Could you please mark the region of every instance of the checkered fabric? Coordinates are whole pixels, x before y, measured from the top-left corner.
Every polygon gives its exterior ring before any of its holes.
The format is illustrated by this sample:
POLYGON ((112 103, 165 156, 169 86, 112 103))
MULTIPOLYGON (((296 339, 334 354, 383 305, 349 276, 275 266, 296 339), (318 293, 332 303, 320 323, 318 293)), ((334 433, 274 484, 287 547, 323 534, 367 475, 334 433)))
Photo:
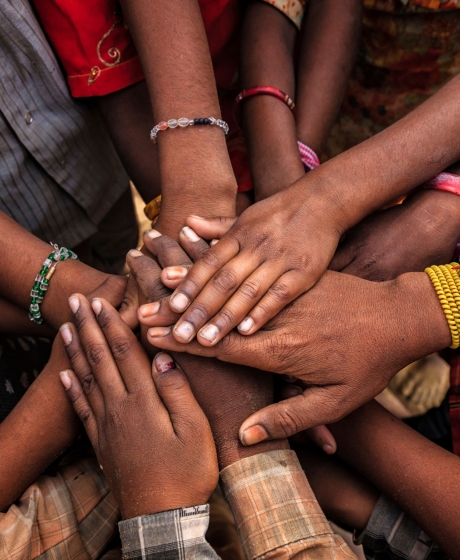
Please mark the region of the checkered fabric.
POLYGON ((119 529, 123 547, 123 560, 131 559, 154 560, 219 560, 218 556, 207 542, 205 536, 209 522, 209 505, 200 505, 195 507, 183 508, 139 517, 119 522, 119 529))
POLYGON ((243 459, 223 470, 220 475, 224 491, 233 511, 245 555, 250 560, 290 559, 327 560, 357 559, 342 539, 333 532, 318 503, 309 485, 295 452, 291 450, 267 452, 243 459))
POLYGON ((10 508, 6 513, 0 513, 0 560, 95 560, 100 558, 115 534, 119 514, 115 500, 96 461, 90 457, 59 468, 54 476, 44 475, 38 478, 10 508))
POLYGON ((428 537, 416 523, 400 510, 396 504, 382 495, 374 509, 365 530, 355 539, 355 543, 363 546, 367 560, 448 560, 448 556, 428 537))

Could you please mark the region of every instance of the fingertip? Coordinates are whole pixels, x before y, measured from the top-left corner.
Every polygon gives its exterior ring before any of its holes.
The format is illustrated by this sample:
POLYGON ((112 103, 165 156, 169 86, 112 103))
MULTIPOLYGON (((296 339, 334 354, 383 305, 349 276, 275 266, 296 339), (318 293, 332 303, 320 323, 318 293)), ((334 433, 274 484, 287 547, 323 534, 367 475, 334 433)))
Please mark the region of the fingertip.
POLYGON ((97 316, 101 313, 102 309, 102 302, 100 298, 93 298, 91 302, 91 306, 96 316, 97 316))
POLYGON ((254 425, 252 426, 240 431, 240 439, 241 443, 245 446, 251 446, 266 440, 269 439, 269 435, 265 428, 261 425, 254 425))
POLYGON ((64 370, 59 373, 60 380, 66 391, 67 391, 71 388, 72 384, 72 382, 69 370, 64 370))
POLYGON ((150 229, 152 230, 149 230, 144 233, 144 237, 145 237, 150 240, 153 240, 163 235, 158 231, 154 229, 150 229))
POLYGON ((240 333, 240 334, 247 335, 252 334, 252 333, 254 329, 254 321, 251 317, 247 317, 241 321, 237 327, 237 328, 240 333))
POLYGON ((155 357, 153 363, 154 371, 157 373, 165 373, 172 370, 177 368, 176 364, 172 357, 168 354, 163 352, 159 352, 155 357))
POLYGON ((64 323, 60 328, 59 330, 60 334, 65 346, 67 346, 72 342, 73 336, 71 326, 69 323, 64 323))
POLYGON ((190 241, 194 243, 195 243, 202 240, 202 238, 198 236, 196 232, 191 228, 187 226, 183 227, 180 233, 180 234, 184 236, 190 241))
POLYGON ((170 335, 173 327, 153 327, 147 330, 147 337, 150 343, 154 345, 162 339, 170 335))
POLYGON ((139 307, 138 310, 138 316, 139 320, 145 319, 152 316, 157 314, 160 308, 160 302, 154 302, 152 303, 144 304, 139 307))

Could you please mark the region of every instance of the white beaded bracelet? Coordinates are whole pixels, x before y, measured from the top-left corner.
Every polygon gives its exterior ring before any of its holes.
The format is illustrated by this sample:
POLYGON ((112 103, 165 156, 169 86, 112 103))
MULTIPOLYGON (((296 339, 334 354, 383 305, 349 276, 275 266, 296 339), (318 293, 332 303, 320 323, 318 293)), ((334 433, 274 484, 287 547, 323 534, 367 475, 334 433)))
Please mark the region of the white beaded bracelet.
POLYGON ((213 117, 208 118, 200 118, 190 119, 186 118, 172 119, 168 121, 163 121, 159 123, 154 127, 152 129, 150 133, 150 140, 156 144, 158 132, 170 128, 175 128, 180 127, 184 128, 188 126, 201 125, 206 125, 217 126, 223 129, 226 136, 229 131, 229 127, 227 123, 220 119, 216 119, 213 117))

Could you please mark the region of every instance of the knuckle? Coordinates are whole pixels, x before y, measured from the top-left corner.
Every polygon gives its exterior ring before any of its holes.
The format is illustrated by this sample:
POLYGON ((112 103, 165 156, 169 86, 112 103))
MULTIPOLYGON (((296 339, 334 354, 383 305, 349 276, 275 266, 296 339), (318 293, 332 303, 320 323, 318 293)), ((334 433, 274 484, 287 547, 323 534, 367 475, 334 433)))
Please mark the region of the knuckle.
POLYGON ((80 330, 84 328, 87 322, 87 315, 83 312, 82 311, 81 306, 80 308, 74 316, 74 323, 77 329, 80 330))
POLYGON ((244 297, 250 300, 254 300, 258 299, 261 293, 260 287, 255 281, 249 280, 241 284, 240 291, 244 297))
POLYGON ((270 296, 282 303, 287 303, 291 301, 292 297, 292 292, 290 287, 284 282, 277 282, 270 288, 269 292, 270 296))
POLYGON ((91 412, 88 407, 79 406, 81 407, 76 406, 76 410, 77 414, 84 426, 88 425, 92 416, 91 412))
POLYGON ((209 249, 203 256, 199 262, 203 264, 208 268, 215 270, 220 269, 223 264, 220 254, 217 249, 209 249))
POLYGON ((236 349, 236 345, 234 337, 230 334, 228 335, 227 335, 223 338, 221 340, 216 347, 216 349, 218 349, 219 354, 226 355, 230 355, 234 354, 236 349))
POLYGON ((89 363, 93 366, 97 366, 102 364, 106 361, 107 357, 107 350, 100 344, 94 343, 89 345, 86 351, 87 358, 89 363))
POLYGON ((187 382, 184 376, 179 374, 179 372, 172 373, 171 371, 159 375, 159 381, 164 389, 174 391, 172 392, 177 392, 181 391, 187 386, 187 382))
POLYGON ((210 315, 210 311, 207 305, 200 301, 196 301, 191 309, 190 313, 189 318, 198 321, 206 321, 210 315))
POLYGON ((98 323, 101 328, 107 328, 115 322, 114 316, 110 313, 109 313, 103 308, 100 313, 98 317, 98 323))
POLYGON ((212 284, 219 292, 223 293, 233 291, 237 286, 237 279, 236 275, 232 270, 228 269, 223 269, 216 273, 212 280, 212 284))
POLYGON ((235 320, 235 315, 231 309, 227 308, 223 308, 219 313, 217 317, 215 322, 219 323, 223 323, 227 325, 231 325, 234 324, 235 320))
POLYGON ((119 337, 121 338, 116 338, 112 340, 111 347, 112 352, 115 358, 123 358, 130 354, 133 348, 133 341, 129 340, 124 337, 119 337))
POLYGON ((91 373, 86 373, 80 380, 82 388, 85 394, 88 395, 93 391, 96 385, 95 379, 93 374, 91 373))
POLYGON ((280 407, 277 414, 274 418, 274 426, 277 433, 281 433, 285 437, 289 437, 299 432, 302 428, 302 422, 299 416, 289 405, 285 405, 280 407))

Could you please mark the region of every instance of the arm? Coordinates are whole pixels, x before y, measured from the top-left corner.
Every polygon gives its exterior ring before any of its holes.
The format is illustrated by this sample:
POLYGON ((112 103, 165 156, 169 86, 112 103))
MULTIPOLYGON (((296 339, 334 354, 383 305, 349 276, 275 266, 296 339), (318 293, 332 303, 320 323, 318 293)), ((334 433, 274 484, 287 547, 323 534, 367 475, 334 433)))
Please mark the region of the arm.
POLYGON ((309 0, 308 11, 300 49, 298 65, 298 79, 296 95, 297 103, 297 133, 300 140, 320 155, 341 105, 356 56, 360 35, 362 4, 361 0, 346 0, 338 3, 333 0, 309 0))
MULTIPOLYGON (((266 95, 258 95, 245 100, 240 104, 256 200, 264 199, 288 186, 304 175, 304 170, 297 146, 297 136, 294 116, 290 108, 280 100, 266 95)), ((264 2, 251 2, 246 11, 243 25, 240 61, 241 83, 243 89, 261 85, 276 87, 295 98, 294 47, 298 32, 294 24, 279 10, 264 2)))
POLYGON ((371 402, 336 424, 329 425, 338 445, 338 453, 413 518, 417 523, 450 557, 455 558, 458 554, 460 543, 456 513, 459 499, 460 467, 458 457, 446 451, 423 437, 397 419, 375 402, 371 402))
MULTIPOLYGON (((155 122, 183 117, 191 118, 204 117, 220 118, 220 112, 209 49, 198 2, 194 0, 167 1, 123 0, 121 3, 135 42, 143 67, 150 96, 155 122)), ((226 147, 224 134, 220 128, 207 126, 195 126, 182 129, 166 130, 158 135, 158 151, 162 189, 162 209, 157 227, 173 235, 177 235, 188 214, 206 210, 213 214, 233 215, 236 195, 236 185, 226 147)))

